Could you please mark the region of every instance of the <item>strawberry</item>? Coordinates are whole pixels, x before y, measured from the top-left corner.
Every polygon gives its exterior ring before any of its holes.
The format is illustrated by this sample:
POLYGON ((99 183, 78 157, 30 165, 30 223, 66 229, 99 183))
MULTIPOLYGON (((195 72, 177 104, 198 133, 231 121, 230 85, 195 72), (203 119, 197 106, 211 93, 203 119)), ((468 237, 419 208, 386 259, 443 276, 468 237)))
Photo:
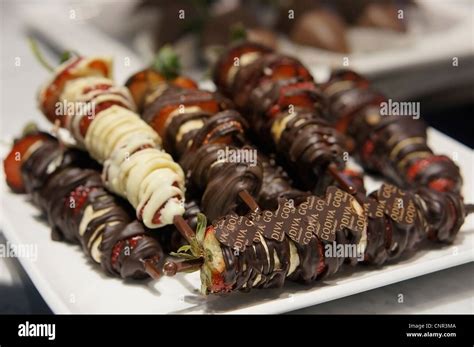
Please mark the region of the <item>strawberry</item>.
POLYGON ((36 132, 27 135, 20 139, 15 141, 11 150, 3 162, 7 185, 16 193, 24 193, 25 190, 21 174, 21 166, 25 159, 25 155, 29 155, 28 149, 39 141, 43 141, 49 138, 47 134, 38 132, 36 132))
POLYGON ((432 189, 441 192, 448 192, 452 190, 454 186, 454 181, 451 180, 447 178, 438 178, 431 181, 430 180, 429 187, 432 189))
POLYGON ((364 143, 362 151, 362 156, 365 161, 368 161, 370 157, 374 151, 375 147, 374 142, 369 139, 364 143))
MULTIPOLYGON (((152 223, 157 224, 161 224, 161 210, 167 202, 167 200, 155 213, 152 219, 152 223)), ((143 211, 149 200, 145 202, 145 203, 140 210, 137 215, 137 219, 139 220, 143 220, 143 211)), ((172 185, 172 186, 176 187, 180 187, 179 186, 178 182, 175 181, 172 185)), ((173 198, 179 199, 181 198, 177 195, 172 197, 171 196, 171 200, 173 198)))
POLYGON ((65 203, 67 207, 73 208, 75 214, 77 214, 83 207, 88 198, 89 194, 93 191, 96 190, 96 187, 86 187, 82 185, 80 185, 75 188, 65 199, 65 203), (73 205, 70 204, 73 203, 73 205))
POLYGON ((159 211, 157 211, 154 215, 152 219, 152 223, 155 224, 160 224, 161 222, 161 212, 159 211))
MULTIPOLYGON (((83 61, 83 57, 79 57, 72 59, 68 65, 54 77, 53 81, 47 86, 40 102, 41 109, 47 118, 53 123, 58 119, 61 121, 61 125, 64 125, 66 120, 62 115, 57 115, 55 111, 57 102, 67 82, 82 76, 75 73, 74 70, 79 63, 83 61)), ((101 76, 108 77, 110 72, 107 64, 100 59, 92 60, 88 65, 89 70, 92 71, 90 75, 96 74, 100 74, 101 76)))
POLYGON ((433 163, 443 161, 450 161, 448 160, 450 159, 445 156, 438 156, 434 155, 429 157, 421 159, 417 161, 413 164, 409 168, 407 172, 407 177, 410 182, 414 180, 419 173, 425 170, 433 163))
POLYGON ((197 89, 198 87, 195 81, 187 77, 183 76, 179 76, 172 80, 172 84, 179 87, 186 89, 197 89))
POLYGON ((313 82, 301 82, 285 86, 280 88, 279 93, 279 97, 276 103, 268 110, 268 114, 270 118, 274 117, 280 112, 286 108, 290 105, 294 105, 296 107, 301 107, 309 109, 313 109, 315 103, 310 94, 312 92, 317 92, 313 82))
POLYGON ((141 221, 144 219, 142 219, 143 217, 143 212, 145 207, 149 201, 149 198, 143 205, 141 209, 137 212, 137 219, 141 221))
POLYGON ((317 244, 318 249, 317 251, 319 255, 319 261, 317 267, 317 273, 318 275, 322 274, 326 271, 326 267, 324 253, 324 247, 322 242, 320 240, 317 244))
POLYGON ((165 77, 155 70, 150 68, 143 70, 138 72, 133 75, 127 80, 125 85, 129 90, 139 110, 141 110, 144 105, 146 96, 152 91, 157 89, 161 84, 166 83, 165 77))
POLYGON ((99 115, 99 113, 110 107, 114 105, 117 105, 123 107, 127 107, 118 101, 104 101, 96 106, 94 110, 94 115, 96 115, 92 117, 90 116, 84 116, 81 118, 79 128, 80 126, 80 131, 81 135, 85 137, 89 126, 91 122, 95 119, 95 117, 99 115))
MULTIPOLYGON (((178 109, 183 103, 176 103, 167 105, 160 109, 155 115, 152 120, 149 124, 160 136, 164 137, 165 135, 166 124, 169 118, 170 114, 178 109)), ((210 101, 194 102, 184 102, 185 106, 197 106, 203 110, 212 114, 219 112, 219 104, 214 100, 208 100, 210 101)))
POLYGON ((107 77, 111 76, 110 75, 109 66, 103 61, 100 58, 96 60, 92 60, 88 65, 89 69, 93 70, 98 71, 100 72, 102 76, 107 77))
POLYGON ((113 249, 111 258, 111 262, 114 267, 117 262, 118 258, 124 247, 125 241, 121 240, 116 243, 113 249))
POLYGON ((128 245, 129 251, 133 250, 137 245, 138 243, 143 237, 142 235, 138 235, 132 237, 125 240, 118 241, 115 245, 113 249, 111 258, 112 266, 114 266, 115 267, 117 262, 120 255, 128 245))
POLYGON ((85 87, 82 92, 84 94, 86 94, 92 91, 96 91, 98 90, 103 91, 107 90, 111 88, 111 85, 107 84, 98 84, 92 87, 85 87))
POLYGON ((228 82, 228 74, 234 65, 235 67, 236 58, 239 59, 243 56, 250 53, 259 53, 261 54, 270 53, 271 49, 257 43, 250 42, 246 42, 232 47, 224 54, 221 57, 215 65, 213 75, 213 79, 218 88, 229 92, 230 86, 228 82))
POLYGON ((282 61, 277 63, 276 65, 271 67, 271 80, 274 81, 289 79, 296 77, 300 80, 307 81, 311 81, 312 78, 308 71, 302 66, 297 64, 293 61, 282 60, 282 61))
POLYGON ((55 110, 56 104, 66 82, 74 78, 70 72, 83 58, 74 58, 70 63, 64 70, 57 74, 54 79, 47 87, 40 103, 41 108, 43 112, 50 122, 54 123, 56 119, 60 120, 62 125, 64 123, 64 117, 59 117, 62 115, 56 115, 55 110))
POLYGON ((134 249, 137 245, 139 240, 143 238, 141 237, 143 236, 139 235, 128 239, 128 244, 131 249, 134 249))
POLYGON ((232 290, 232 286, 225 283, 223 273, 214 272, 213 274, 212 272, 212 285, 211 292, 214 293, 230 292, 232 290))

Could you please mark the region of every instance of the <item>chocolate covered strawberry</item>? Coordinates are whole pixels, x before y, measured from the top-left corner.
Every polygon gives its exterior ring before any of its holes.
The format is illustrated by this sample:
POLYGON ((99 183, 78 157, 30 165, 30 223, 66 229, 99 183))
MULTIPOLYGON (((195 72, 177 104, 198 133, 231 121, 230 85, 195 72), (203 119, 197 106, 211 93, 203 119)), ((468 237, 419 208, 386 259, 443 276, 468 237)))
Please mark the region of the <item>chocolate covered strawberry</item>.
POLYGON ((85 253, 95 262, 101 265, 107 273, 127 278, 159 277, 163 260, 163 252, 159 242, 148 234, 143 225, 134 220, 124 202, 116 198, 105 189, 99 173, 86 167, 94 167, 92 160, 76 150, 64 148, 54 137, 46 133, 31 129, 28 133, 14 143, 5 163, 7 183, 18 191, 27 192, 32 198, 33 203, 44 213, 51 227, 53 240, 65 240, 82 245, 85 253), (22 156, 21 160, 13 160, 16 154, 22 156))
POLYGON ((285 165, 286 170, 300 182, 300 187, 322 193, 332 180, 331 176, 340 176, 338 171, 344 168, 344 155, 347 146, 345 137, 331 128, 325 119, 326 105, 320 89, 315 83, 310 72, 297 59, 276 53, 272 49, 249 42, 242 42, 228 48, 220 57, 214 68, 213 79, 219 90, 232 99, 242 113, 247 119, 255 135, 256 142, 264 148, 277 154, 285 165))
POLYGON ((25 188, 21 173, 21 166, 28 158, 34 149, 44 141, 50 139, 49 135, 45 133, 33 130, 25 136, 19 139, 16 139, 11 150, 4 160, 3 165, 7 184, 15 193, 25 193, 25 188))
POLYGON ((462 178, 459 168, 453 160, 447 156, 434 154, 432 150, 427 143, 426 125, 422 120, 412 117, 382 114, 382 106, 388 104, 387 98, 372 88, 368 80, 355 72, 346 70, 341 70, 333 73, 329 81, 322 86, 323 91, 329 102, 330 112, 329 120, 335 127, 349 135, 355 140, 357 156, 366 169, 378 172, 401 186, 412 188, 422 186, 441 192, 459 192, 462 185, 462 178))

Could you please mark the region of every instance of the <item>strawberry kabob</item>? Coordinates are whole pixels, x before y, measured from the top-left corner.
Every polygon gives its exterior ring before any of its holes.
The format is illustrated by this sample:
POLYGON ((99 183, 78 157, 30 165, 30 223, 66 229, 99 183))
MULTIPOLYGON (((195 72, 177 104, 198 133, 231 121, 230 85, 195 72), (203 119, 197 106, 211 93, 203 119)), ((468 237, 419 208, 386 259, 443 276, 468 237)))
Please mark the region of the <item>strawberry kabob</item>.
POLYGON ((42 111, 50 121, 68 129, 80 147, 84 147, 94 159, 104 166, 102 175, 106 188, 127 199, 135 209, 137 218, 150 228, 158 228, 173 223, 174 216, 184 214, 184 175, 180 166, 173 161, 170 155, 161 150, 161 137, 135 113, 135 106, 127 88, 115 85, 111 78, 111 62, 109 58, 73 56, 53 71, 53 75, 49 82, 41 89, 39 96, 39 104, 42 111))
POLYGON ((309 195, 304 202, 295 207, 290 200, 280 200, 277 211, 259 210, 248 195, 242 197, 254 211, 244 217, 232 213, 220 218, 207 227, 202 214, 195 234, 184 221, 178 228, 191 245, 177 254, 188 260, 179 263, 167 262, 164 267, 164 274, 171 276, 180 271, 201 270, 202 293, 226 293, 238 290, 248 291, 253 288, 281 287, 286 280, 308 282, 335 273, 337 262, 330 263, 321 239, 334 240, 336 235, 347 229, 362 238, 366 229, 366 241, 357 243, 366 263, 381 264, 398 257, 405 251, 411 250, 433 229, 444 235, 455 235, 463 223, 466 212, 460 195, 451 192, 437 193, 425 187, 412 191, 404 191, 385 183, 381 188, 366 197, 363 207, 352 195, 331 186, 324 199, 309 195), (401 198, 406 208, 402 212, 398 202, 401 198))
MULTIPOLYGON (((336 183, 349 193, 355 194, 357 186, 350 179, 351 171, 344 170, 344 149, 346 145, 345 138, 328 124, 324 119, 324 100, 311 75, 299 61, 293 58, 276 54, 264 46, 248 42, 232 46, 228 51, 221 56, 214 69, 214 80, 219 89, 233 100, 238 108, 246 115, 252 125, 252 129, 259 139, 271 137, 265 144, 258 140, 259 144, 270 151, 274 151, 286 161, 286 166, 298 179, 300 188, 310 189, 319 195, 324 195, 327 187, 335 179, 336 183)), ((361 237, 350 237, 352 233, 348 232, 336 242, 345 243, 349 240, 356 242, 361 237)))
POLYGON ((213 79, 219 90, 232 99, 237 107, 248 120, 260 146, 276 153, 286 163, 285 167, 295 176, 303 189, 310 189, 321 195, 334 178, 339 181, 344 177, 338 172, 344 168, 345 137, 330 126, 325 119, 324 100, 311 75, 298 60, 274 53, 271 49, 255 43, 246 42, 233 45, 221 55, 215 67, 213 79))
POLYGON ((15 192, 29 194, 34 204, 45 214, 52 230, 52 238, 80 244, 86 254, 109 274, 126 278, 142 278, 150 276, 156 279, 160 276, 164 255, 159 241, 148 232, 140 222, 136 220, 125 202, 117 198, 106 190, 94 162, 84 152, 73 149, 67 149, 52 136, 34 129, 31 129, 15 141, 10 152, 4 161, 4 167, 7 185, 15 192))
POLYGON ((381 102, 388 102, 385 96, 371 88, 369 81, 355 72, 347 70, 341 70, 333 73, 328 82, 322 85, 323 92, 328 100, 330 121, 338 130, 350 136, 355 140, 357 156, 366 169, 380 173, 403 187, 426 186, 437 191, 452 191, 459 192, 462 185, 462 178, 458 166, 447 156, 434 154, 427 143, 426 125, 423 121, 406 116, 402 117, 392 115, 380 116, 381 102))
POLYGON ((241 194, 242 198, 253 212, 244 216, 231 213, 216 220, 208 228, 202 214, 195 233, 183 222, 177 222, 178 229, 189 242, 189 247, 174 255, 187 259, 181 263, 167 262, 164 268, 165 274, 171 276, 181 271, 201 270, 202 293, 226 293, 238 290, 248 291, 253 288, 281 287, 287 279, 305 283, 337 273, 345 258, 326 254, 328 243, 335 241, 339 244, 352 243, 357 245, 357 253, 363 255, 364 263, 381 265, 388 261, 397 259, 404 251, 413 251, 416 245, 429 234, 435 231, 440 235, 456 235, 463 223, 466 212, 461 197, 455 193, 439 193, 423 187, 413 191, 404 191, 387 183, 367 197, 361 198, 362 187, 357 187, 359 194, 355 197, 334 187, 330 187, 323 198, 316 197, 292 188, 287 177, 282 171, 271 169, 266 175, 264 166, 263 186, 269 188, 262 195, 262 201, 268 202, 278 198, 278 208, 260 210, 257 203, 249 195, 241 194))

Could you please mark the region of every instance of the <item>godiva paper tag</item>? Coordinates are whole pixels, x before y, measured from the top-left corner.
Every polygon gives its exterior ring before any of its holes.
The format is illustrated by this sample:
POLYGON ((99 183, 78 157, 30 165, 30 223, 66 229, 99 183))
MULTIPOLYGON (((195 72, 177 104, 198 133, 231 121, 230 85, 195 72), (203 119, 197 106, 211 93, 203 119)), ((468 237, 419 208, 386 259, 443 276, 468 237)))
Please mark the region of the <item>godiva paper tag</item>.
POLYGON ((385 206, 384 211, 391 219, 398 223, 406 225, 414 224, 416 219, 416 208, 414 200, 411 193, 402 190, 395 186, 388 184, 383 184, 378 192, 378 199, 379 203, 385 206))
POLYGON ((274 240, 280 242, 284 240, 285 235, 286 235, 295 242, 302 245, 308 244, 313 236, 312 231, 305 228, 307 224, 306 212, 304 208, 295 208, 293 200, 281 199, 278 206, 277 210, 273 212, 267 210, 260 213, 252 213, 251 216, 252 221, 258 226, 260 232, 265 238, 274 240))
POLYGON ((243 252, 247 246, 251 245, 258 233, 258 227, 249 219, 245 216, 240 216, 234 213, 221 218, 220 218, 213 223, 216 237, 219 241, 221 243, 233 249, 243 252))
POLYGON ((339 189, 335 187, 331 186, 328 190, 329 195, 335 197, 332 204, 336 207, 338 211, 337 215, 339 219, 341 228, 347 228, 358 233, 362 233, 366 229, 367 225, 367 217, 362 206, 358 202, 354 197, 346 192, 339 189))
POLYGON ((373 218, 383 218, 385 214, 385 209, 386 201, 380 202, 379 202, 375 199, 369 196, 364 202, 364 210, 368 217, 373 218))
POLYGON ((278 209, 275 212, 275 217, 276 229, 281 227, 288 237, 289 237, 295 242, 299 244, 304 244, 303 228, 302 227, 303 220, 299 215, 292 200, 283 199, 279 201, 278 209))
POLYGON ((320 239, 330 242, 334 241, 336 236, 337 231, 346 228, 358 233, 362 233, 367 228, 367 217, 362 206, 357 202, 353 196, 333 186, 327 189, 325 201, 315 197, 308 198, 306 202, 309 207, 309 213, 308 220, 310 225, 314 228, 313 231, 320 239))
POLYGON ((322 217, 325 213, 326 205, 325 201, 316 196, 309 196, 303 204, 306 211, 306 218, 307 224, 305 229, 312 231, 314 235, 321 239, 329 241, 335 239, 335 235, 331 235, 331 230, 324 227, 324 221, 322 217))
POLYGON ((268 239, 272 239, 279 242, 283 241, 285 236, 285 232, 276 222, 275 214, 273 211, 265 210, 259 213, 251 213, 249 218, 257 225, 259 231, 264 237, 268 239))

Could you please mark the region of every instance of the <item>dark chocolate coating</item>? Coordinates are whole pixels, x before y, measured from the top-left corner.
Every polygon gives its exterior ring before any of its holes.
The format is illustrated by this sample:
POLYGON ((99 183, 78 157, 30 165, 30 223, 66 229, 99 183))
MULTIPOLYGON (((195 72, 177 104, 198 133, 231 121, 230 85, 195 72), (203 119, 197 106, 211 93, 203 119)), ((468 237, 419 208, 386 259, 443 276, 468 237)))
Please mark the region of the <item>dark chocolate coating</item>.
POLYGON ((216 85, 220 91, 224 93, 225 95, 230 96, 232 86, 228 82, 227 78, 227 74, 229 70, 236 62, 235 58, 239 58, 245 54, 252 53, 268 53, 272 52, 272 49, 258 43, 252 42, 247 42, 243 44, 239 42, 229 46, 226 50, 220 57, 216 63, 213 70, 213 80, 216 85))
POLYGON ((293 78, 299 81, 313 81, 312 77, 304 66, 296 59, 292 57, 283 56, 273 53, 269 53, 261 56, 253 62, 238 70, 231 86, 232 96, 236 107, 242 109, 247 107, 252 90, 258 86, 263 80, 271 80, 274 69, 285 68, 291 71, 292 78, 293 78))
POLYGON ((217 111, 231 107, 231 102, 220 94, 203 90, 182 88, 167 84, 163 92, 148 103, 141 114, 142 119, 149 124, 158 132, 163 136, 164 141, 163 145, 164 149, 176 157, 181 156, 188 143, 193 137, 195 133, 194 131, 189 132, 184 135, 184 139, 178 141, 176 137, 180 126, 191 120, 200 119, 204 120, 213 114, 206 111, 201 111, 193 113, 185 112, 179 114, 166 121, 163 129, 158 129, 153 122, 160 113, 170 107, 177 110, 181 106, 187 107, 190 106, 213 105, 217 111))
POLYGON ((433 240, 449 243, 453 242, 465 220, 465 212, 463 199, 459 194, 451 192, 437 192, 425 187, 421 187, 415 191, 417 195, 424 203, 420 204, 420 208, 426 219, 428 225, 427 227, 428 237, 433 240))
MULTIPOLYGON (((325 257, 324 252, 327 242, 314 237, 307 245, 293 244, 296 248, 300 263, 294 271, 288 276, 290 239, 286 236, 281 243, 274 240, 264 239, 266 247, 277 256, 282 265, 278 271, 274 269, 274 259, 267 259, 264 247, 261 243, 254 243, 252 247, 248 247, 242 252, 236 252, 228 246, 221 245, 222 252, 226 267, 224 278, 227 289, 248 291, 252 288, 258 288, 281 287, 287 279, 294 282, 308 283, 337 273, 345 262, 349 260, 355 265, 354 259, 348 259, 339 256, 331 257, 325 257), (259 278, 259 282, 254 282, 259 278)), ((259 206, 263 209, 274 210, 278 207, 278 200, 283 199, 293 199, 296 206, 305 201, 310 194, 292 187, 288 176, 282 168, 276 165, 274 160, 260 154, 258 159, 263 168, 263 179, 262 188, 258 197, 259 206)), ((355 243, 359 241, 360 235, 354 235, 350 230, 342 230, 335 235, 337 244, 355 243)))
POLYGON ((188 191, 185 193, 187 194, 187 198, 185 204, 185 212, 183 216, 184 219, 191 228, 192 230, 196 230, 197 224, 197 215, 202 212, 200 207, 199 204, 200 199, 196 198, 190 198, 188 195, 188 191))
POLYGON ((238 210, 239 211, 245 210, 244 204, 239 197, 239 192, 246 190, 252 195, 256 195, 260 189, 262 177, 262 169, 260 165, 252 166, 245 163, 218 162, 218 150, 225 151, 226 146, 233 150, 237 150, 237 147, 232 147, 221 144, 209 144, 199 148, 195 151, 191 151, 185 154, 180 164, 189 174, 189 178, 190 182, 203 191, 201 202, 202 209, 206 215, 211 221, 232 211, 238 210))
MULTIPOLYGON (((366 194, 366 189, 364 185, 364 176, 362 172, 355 171, 350 169, 346 169, 341 173, 344 175, 352 182, 356 189, 358 193, 366 194)), ((342 186, 341 189, 343 189, 344 190, 342 186)))
MULTIPOLYGON (((200 206, 205 214, 211 221, 234 210, 245 211, 245 205, 238 195, 242 190, 246 190, 251 194, 256 196, 261 187, 262 169, 258 163, 254 166, 244 162, 235 163, 218 160, 219 151, 232 150, 252 150, 243 146, 245 142, 243 134, 247 125, 244 119, 235 111, 224 111, 214 114, 204 111, 178 113, 163 124, 163 128, 155 130, 164 134, 164 143, 165 149, 173 153, 180 163, 187 175, 187 182, 188 190, 194 191, 194 196, 201 195, 200 206), (178 139, 179 129, 188 122, 197 120, 202 121, 204 126, 188 130, 178 139)), ((146 106, 142 117, 146 122, 151 123, 163 109, 169 106, 175 107, 182 105, 190 107, 199 106, 203 103, 214 104, 218 110, 230 106, 229 101, 218 94, 200 90, 192 90, 173 87, 169 87, 146 106)), ((188 218, 192 224, 196 223, 195 215, 188 218)))
POLYGON ((33 201, 45 214, 52 229, 52 237, 56 240, 65 240, 69 242, 81 244, 85 253, 91 256, 91 250, 95 241, 102 237, 99 245, 101 266, 110 274, 120 276, 124 278, 142 278, 147 277, 142 260, 151 259, 157 263, 163 261, 164 256, 159 242, 151 236, 141 223, 134 221, 133 213, 122 200, 109 193, 103 185, 101 177, 98 171, 82 167, 96 167, 86 154, 70 149, 61 149, 57 140, 52 137, 48 140, 43 142, 22 164, 22 174, 28 193, 33 197, 33 201), (91 218, 81 236, 79 229, 86 207, 92 207, 94 211, 105 210, 102 215, 91 218), (78 188, 88 191, 84 201, 73 199, 74 204, 80 204, 75 208, 71 208, 69 195, 78 188), (119 242, 125 243, 118 249, 119 253, 117 262, 112 262, 112 253, 119 242), (131 237, 138 237, 136 246, 124 248, 131 237))
POLYGON ((197 129, 186 132, 182 137, 181 141, 177 141, 176 137, 181 126, 189 121, 198 120, 205 122, 206 119, 212 116, 212 114, 205 112, 195 112, 191 113, 188 113, 173 117, 170 122, 170 123, 166 129, 166 133, 164 139, 164 146, 172 151, 176 158, 180 158, 192 142, 198 130, 197 129))
POLYGON ((296 248, 299 259, 299 264, 295 270, 289 275, 288 274, 290 267, 290 240, 287 236, 281 242, 270 239, 265 239, 248 247, 242 252, 236 252, 228 246, 221 245, 222 254, 225 264, 224 280, 226 285, 226 291, 234 291, 238 290, 247 292, 254 288, 267 288, 282 287, 287 279, 291 281, 303 283, 309 283, 317 279, 321 279, 338 271, 345 260, 344 258, 324 258, 324 243, 314 237, 307 245, 302 245, 293 243, 296 248), (275 268, 275 255, 280 263, 279 269, 275 268), (271 256, 267 257, 265 249, 266 248, 271 256))
POLYGON ((297 181, 303 190, 311 189, 321 195, 332 181, 326 174, 327 165, 333 163, 341 170, 344 166, 343 153, 345 152, 346 140, 344 136, 333 129, 325 120, 327 111, 324 98, 314 82, 310 73, 297 59, 274 53, 267 49, 255 49, 261 56, 248 65, 238 66, 231 86, 221 84, 226 81, 230 70, 225 67, 232 57, 238 58, 243 54, 254 49, 253 45, 245 42, 231 48, 220 57, 215 69, 214 80, 217 86, 233 100, 242 113, 248 120, 259 144, 271 151, 275 151, 285 165, 285 169, 293 176, 297 177, 297 181), (272 125, 288 116, 290 112, 294 112, 293 118, 286 123, 279 139, 272 131, 272 125))
POLYGON ((21 170, 26 193, 31 195, 34 203, 44 209, 44 205, 45 201, 39 193, 40 190, 55 172, 64 168, 72 165, 83 168, 88 168, 97 169, 98 165, 90 159, 86 153, 74 149, 70 149, 63 151, 59 148, 57 140, 49 134, 43 133, 49 137, 44 141, 39 148, 35 149, 33 153, 22 164, 21 170))
POLYGON ((180 125, 191 119, 200 118, 205 122, 201 128, 186 133, 177 145, 181 165, 187 174, 188 188, 194 190, 201 195, 201 209, 211 221, 232 211, 246 211, 245 205, 239 196, 239 192, 246 189, 251 195, 256 196, 260 190, 262 178, 262 169, 258 161, 255 166, 245 162, 235 162, 219 161, 219 151, 232 150, 253 150, 253 148, 243 146, 244 141, 243 134, 247 125, 245 121, 237 112, 229 110, 220 112, 211 116, 207 114, 180 114, 174 117, 167 129, 167 134, 170 138, 174 138, 180 125))
MULTIPOLYGON (((223 274, 224 284, 217 289, 210 288, 210 292, 229 292, 237 290, 248 291, 254 288, 281 287, 286 280, 296 281, 306 283, 332 275, 338 272, 344 261, 350 261, 354 264, 354 259, 345 259, 341 257, 326 257, 324 252, 326 244, 314 236, 309 243, 305 245, 293 243, 296 248, 299 259, 299 263, 291 275, 288 275, 290 264, 290 239, 286 234, 281 242, 276 240, 263 238, 263 242, 254 242, 241 252, 237 252, 228 246, 220 244, 225 266, 223 274), (280 266, 276 269, 274 255, 278 258, 280 266), (270 257, 268 257, 265 248, 269 250, 270 257)), ((378 265, 398 259, 404 252, 415 250, 420 241, 427 238, 444 242, 452 242, 463 223, 465 214, 462 197, 454 193, 436 192, 425 187, 414 191, 406 191, 405 194, 411 194, 414 200, 415 212, 413 222, 409 224, 398 222, 386 213, 379 217, 368 217, 367 234, 367 243, 364 255, 364 263, 378 265)), ((336 235, 336 244, 344 244, 348 243, 357 244, 360 236, 347 229, 340 229, 336 235)), ((363 203, 370 200, 376 204, 386 204, 379 201, 378 192, 376 191, 367 197, 358 195, 358 199, 363 203)))
MULTIPOLYGON (((403 9, 414 2, 410 0, 360 0, 356 1, 350 0, 320 0, 321 5, 331 7, 344 18, 344 20, 351 24, 356 24, 367 8, 373 5, 378 5, 384 7, 394 7, 398 9, 403 9)), ((391 20, 390 15, 385 20, 381 19, 375 23, 377 27, 390 27, 387 21, 391 20)))
POLYGON ((284 283, 289 267, 289 247, 288 240, 281 242, 270 240, 265 240, 265 242, 270 254, 275 254, 280 259, 281 269, 277 270, 274 269, 274 258, 272 257, 268 260, 262 243, 256 243, 253 247, 249 247, 243 252, 237 255, 233 250, 228 247, 224 246, 222 250, 226 268, 224 278, 226 283, 232 283, 232 290, 239 290, 248 291, 252 288, 262 288, 281 287, 284 283), (256 283, 257 276, 260 276, 260 280, 256 283))
POLYGON ((169 105, 179 105, 181 104, 185 106, 192 104, 214 100, 214 97, 212 93, 204 90, 186 89, 173 86, 168 86, 165 91, 146 106, 142 115, 143 120, 148 123, 152 122, 156 115, 165 107, 169 105))
POLYGON ((426 124, 421 120, 406 116, 380 115, 380 103, 387 101, 385 97, 371 88, 369 81, 352 71, 340 70, 335 72, 327 83, 323 86, 323 90, 329 102, 331 121, 355 140, 357 156, 366 169, 380 173, 400 186, 411 189, 421 186, 427 186, 440 179, 450 182, 444 190, 459 192, 462 185, 462 179, 459 168, 452 160, 444 156, 435 155, 427 143, 426 124), (424 159, 429 163, 413 174, 409 173, 416 163, 424 159), (336 84, 340 85, 337 91, 333 90, 336 84), (369 145, 372 150, 367 153, 369 145))
POLYGON ((262 209, 275 210, 278 206, 279 199, 285 198, 294 200, 296 205, 304 201, 306 197, 310 195, 309 192, 305 192, 297 189, 292 186, 291 179, 281 166, 277 165, 274 159, 267 157, 260 153, 258 161, 262 164, 263 172, 263 176, 262 187, 257 200, 259 205, 262 209))

